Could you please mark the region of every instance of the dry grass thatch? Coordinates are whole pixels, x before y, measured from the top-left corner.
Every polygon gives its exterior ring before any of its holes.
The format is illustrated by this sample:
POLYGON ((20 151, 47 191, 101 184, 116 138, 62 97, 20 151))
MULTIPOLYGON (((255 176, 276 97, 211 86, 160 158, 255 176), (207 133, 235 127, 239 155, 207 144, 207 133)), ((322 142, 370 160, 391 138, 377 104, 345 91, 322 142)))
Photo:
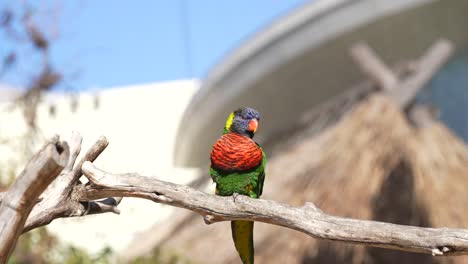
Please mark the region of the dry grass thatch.
MULTIPOLYGON (((431 226, 468 227, 468 215, 463 210, 468 202, 468 193, 464 191, 468 166, 468 151, 463 142, 442 125, 436 122, 423 128, 416 128, 409 124, 404 114, 385 97, 376 95, 366 98, 338 123, 318 135, 305 137, 297 144, 276 148, 276 153, 269 158, 264 197, 297 205, 311 200, 327 213, 343 216, 420 226, 431 226)), ((256 263, 438 263, 468 263, 468 257, 434 258, 430 256, 350 245, 316 240, 298 232, 257 222, 255 231, 256 263)), ((195 218, 164 245, 179 249, 185 254, 204 263, 238 263, 239 261, 231 241, 229 224, 224 222, 206 227, 201 218, 195 218)))

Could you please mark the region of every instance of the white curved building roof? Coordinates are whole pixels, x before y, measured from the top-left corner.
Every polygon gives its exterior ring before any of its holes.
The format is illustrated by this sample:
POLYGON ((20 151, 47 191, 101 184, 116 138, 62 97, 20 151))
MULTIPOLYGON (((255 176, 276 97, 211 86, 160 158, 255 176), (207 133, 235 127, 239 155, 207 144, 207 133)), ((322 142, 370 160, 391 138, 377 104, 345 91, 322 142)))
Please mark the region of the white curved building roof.
POLYGON ((350 45, 358 40, 365 40, 390 64, 406 59, 418 57, 436 40, 441 37, 446 37, 460 46, 468 44, 468 38, 465 27, 468 23, 468 1, 394 0, 327 0, 313 2, 302 7, 267 27, 230 54, 209 73, 186 110, 178 132, 175 159, 176 165, 189 166, 203 166, 208 164, 209 151, 216 138, 220 135, 225 118, 235 108, 246 105, 257 108, 263 114, 257 140, 261 141, 287 129, 298 120, 301 114, 309 110, 341 93, 362 79, 362 75, 353 64, 347 53, 350 45))

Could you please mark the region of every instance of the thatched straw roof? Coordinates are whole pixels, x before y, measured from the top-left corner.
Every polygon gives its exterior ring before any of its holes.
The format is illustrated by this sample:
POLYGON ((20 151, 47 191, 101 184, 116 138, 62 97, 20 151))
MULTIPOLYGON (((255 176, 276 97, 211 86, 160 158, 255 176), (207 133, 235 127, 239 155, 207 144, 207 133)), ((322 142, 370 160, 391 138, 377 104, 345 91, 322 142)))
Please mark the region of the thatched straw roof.
MULTIPOLYGON (((328 214, 420 226, 431 226, 468 227, 468 215, 463 211, 468 202, 468 194, 465 190, 468 174, 468 151, 463 142, 441 124, 436 122, 422 128, 413 127, 402 112, 385 97, 376 95, 364 99, 349 113, 336 124, 317 135, 306 136, 293 145, 283 144, 276 147, 268 162, 266 183, 263 197, 297 205, 312 201, 328 214)), ((333 242, 319 241, 295 231, 256 222, 255 234, 256 258, 257 263, 444 263, 463 263, 468 261, 467 257, 436 258, 426 255, 362 247, 333 242)), ((181 253, 204 263, 239 263, 231 238, 229 224, 222 223, 206 226, 200 218, 194 218, 170 239, 164 246, 178 249, 181 253)))

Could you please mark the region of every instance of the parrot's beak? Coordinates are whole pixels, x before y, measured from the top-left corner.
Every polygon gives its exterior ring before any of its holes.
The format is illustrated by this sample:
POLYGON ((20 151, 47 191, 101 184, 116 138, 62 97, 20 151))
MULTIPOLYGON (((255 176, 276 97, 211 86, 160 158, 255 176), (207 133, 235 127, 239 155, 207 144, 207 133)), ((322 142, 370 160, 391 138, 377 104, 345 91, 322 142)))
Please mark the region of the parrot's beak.
POLYGON ((248 131, 252 131, 251 132, 255 133, 258 127, 258 120, 256 119, 252 119, 249 123, 248 127, 248 131))

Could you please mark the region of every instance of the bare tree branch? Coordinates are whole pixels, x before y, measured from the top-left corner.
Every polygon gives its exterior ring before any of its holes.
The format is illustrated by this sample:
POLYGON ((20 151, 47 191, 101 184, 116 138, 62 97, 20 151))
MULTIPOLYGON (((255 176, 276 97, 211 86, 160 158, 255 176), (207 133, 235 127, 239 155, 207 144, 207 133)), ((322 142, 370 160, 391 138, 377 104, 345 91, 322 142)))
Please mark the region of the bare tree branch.
MULTIPOLYGON (((94 161, 104 150, 108 145, 108 140, 102 135, 85 154, 79 163, 75 167, 75 163, 81 149, 82 138, 79 133, 73 132, 70 142, 70 155, 63 170, 57 178, 49 185, 40 198, 30 204, 34 206, 27 219, 22 230, 22 234, 35 228, 46 225, 58 218, 83 216, 91 214, 105 213, 109 212, 119 214, 118 206, 122 199, 121 197, 106 197, 102 199, 94 201, 90 200, 83 201, 75 194, 85 187, 79 182, 79 178, 82 174, 81 169, 81 165, 86 161, 94 161)), ((6 192, 0 192, 0 205, 2 205, 6 196, 6 192)), ((58 141, 58 135, 53 140, 54 142, 58 141)), ((43 152, 44 146, 39 152, 43 152)))
POLYGON ((73 167, 76 160, 81 150, 82 138, 80 134, 76 132, 72 132, 72 135, 70 141, 70 157, 68 161, 67 165, 64 169, 64 172, 69 172, 73 170, 73 167))
POLYGON ((20 235, 25 222, 39 196, 47 187, 59 174, 66 165, 69 156, 69 152, 67 144, 63 142, 59 142, 57 137, 44 145, 40 151, 30 160, 23 171, 5 194, 2 202, 0 206, 0 263, 5 263, 13 250, 16 244, 17 239, 20 235))
POLYGON ((85 154, 79 163, 75 167, 74 165, 81 148, 82 138, 78 133, 74 132, 70 141, 71 156, 63 171, 44 193, 43 198, 33 209, 24 227, 23 232, 27 232, 35 228, 48 224, 55 219, 65 217, 84 216, 90 214, 104 213, 108 212, 119 213, 117 206, 120 202, 122 198, 116 198, 100 197, 106 199, 98 201, 82 201, 74 194, 85 186, 79 182, 79 178, 82 174, 81 169, 81 165, 86 161, 94 161, 104 150, 108 144, 108 140, 102 135, 85 154))
MULTIPOLYGON (((250 220, 268 223, 294 229, 316 238, 413 252, 426 253, 434 255, 457 255, 468 254, 468 230, 449 228, 424 228, 371 221, 351 219, 327 215, 310 202, 301 207, 295 207, 269 200, 255 199, 240 195, 229 197, 222 197, 203 193, 187 186, 174 184, 135 174, 112 174, 99 170, 89 161, 97 157, 107 145, 107 140, 103 137, 95 143, 83 158, 81 170, 91 182, 85 185, 80 183, 75 177, 77 169, 73 165, 81 147, 81 137, 76 132, 72 137, 70 150, 72 154, 68 156, 68 149, 58 148, 54 146, 57 152, 67 153, 58 170, 65 169, 52 185, 44 192, 43 199, 37 203, 28 219, 23 232, 49 223, 56 218, 69 217, 108 212, 119 213, 117 206, 122 199, 108 197, 137 197, 147 199, 155 202, 188 209, 201 215, 207 224, 220 221, 237 220, 250 220), (70 188, 69 194, 63 191, 70 188)), ((0 209, 0 240, 11 241, 11 237, 4 235, 8 230, 5 226, 14 223, 15 241, 28 214, 21 214, 22 221, 12 221, 11 211, 18 213, 31 208, 37 201, 38 192, 33 198, 33 192, 18 188, 29 198, 28 203, 13 203, 9 192, 5 193, 0 209), (5 216, 7 210, 11 215, 5 216), (18 204, 14 208, 11 204, 18 204)), ((0 250, 9 246, 9 251, 0 256, 5 262, 14 244, 0 243, 0 250)), ((44 153, 51 153, 47 145, 35 156, 37 160, 44 162, 44 153)), ((30 163, 38 165, 34 158, 30 163)), ((42 178, 51 177, 49 173, 42 178)), ((47 185, 39 185, 45 189, 47 185)))
POLYGON ((74 177, 69 180, 74 181, 75 181, 79 179, 83 174, 81 170, 82 164, 87 161, 89 161, 93 162, 107 147, 109 143, 106 137, 105 136, 101 136, 92 146, 87 152, 74 169, 72 174, 70 175, 74 177))
POLYGON ((384 248, 437 255, 455 255, 468 254, 468 230, 449 228, 424 228, 372 221, 349 219, 329 215, 316 208, 314 204, 308 203, 301 207, 295 207, 269 200, 255 199, 240 195, 235 195, 231 197, 222 197, 204 193, 183 185, 179 185, 147 177, 140 176, 134 173, 128 174, 113 174, 98 170, 90 161, 83 164, 82 170, 92 183, 82 194, 84 199, 96 199, 109 196, 123 196, 144 198, 155 202, 192 210, 200 214, 208 224, 220 221, 235 220, 248 220, 264 222, 293 229, 319 239, 324 239, 384 248))

